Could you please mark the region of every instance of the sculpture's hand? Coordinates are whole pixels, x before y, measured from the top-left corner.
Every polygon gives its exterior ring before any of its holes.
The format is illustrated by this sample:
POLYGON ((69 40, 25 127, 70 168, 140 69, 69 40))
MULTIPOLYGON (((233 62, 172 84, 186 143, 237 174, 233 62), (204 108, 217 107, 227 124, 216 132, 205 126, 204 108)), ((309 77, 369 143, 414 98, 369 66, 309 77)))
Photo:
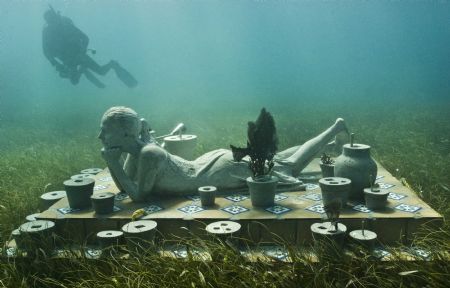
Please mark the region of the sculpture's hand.
POLYGON ((122 152, 120 148, 106 148, 108 149, 102 148, 101 150, 102 156, 107 162, 112 161, 119 161, 120 155, 121 157, 122 152))

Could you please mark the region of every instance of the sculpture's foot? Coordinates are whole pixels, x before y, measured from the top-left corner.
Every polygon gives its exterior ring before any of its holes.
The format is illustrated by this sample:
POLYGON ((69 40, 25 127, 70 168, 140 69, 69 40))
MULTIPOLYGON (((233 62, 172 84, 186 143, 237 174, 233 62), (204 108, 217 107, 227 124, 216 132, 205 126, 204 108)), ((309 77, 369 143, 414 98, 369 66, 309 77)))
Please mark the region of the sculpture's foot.
POLYGON ((336 130, 337 133, 344 132, 347 134, 349 134, 349 132, 346 124, 343 118, 337 118, 335 124, 334 123, 336 130))
POLYGON ((335 154, 338 155, 342 152, 342 148, 344 144, 349 143, 349 132, 345 122, 343 118, 338 118, 335 123, 334 125, 334 129, 336 133, 334 140, 328 143, 325 148, 322 152, 335 154))

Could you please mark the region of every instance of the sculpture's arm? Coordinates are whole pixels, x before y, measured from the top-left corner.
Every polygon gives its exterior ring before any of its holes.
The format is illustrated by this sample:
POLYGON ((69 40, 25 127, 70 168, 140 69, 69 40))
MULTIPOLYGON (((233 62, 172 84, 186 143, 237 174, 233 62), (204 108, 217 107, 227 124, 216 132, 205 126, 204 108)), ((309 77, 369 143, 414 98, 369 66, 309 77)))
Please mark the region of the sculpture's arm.
POLYGON ((120 190, 126 192, 130 197, 134 201, 142 201, 141 197, 139 197, 137 186, 132 180, 125 172, 122 166, 119 161, 119 158, 122 152, 120 149, 106 149, 102 148, 102 155, 106 162, 112 176, 116 184, 120 190))
POLYGON ((137 165, 136 177, 137 181, 137 194, 139 197, 146 198, 152 191, 158 175, 161 176, 159 172, 163 169, 167 159, 167 153, 163 149, 158 146, 154 145, 147 145, 142 149, 137 165))

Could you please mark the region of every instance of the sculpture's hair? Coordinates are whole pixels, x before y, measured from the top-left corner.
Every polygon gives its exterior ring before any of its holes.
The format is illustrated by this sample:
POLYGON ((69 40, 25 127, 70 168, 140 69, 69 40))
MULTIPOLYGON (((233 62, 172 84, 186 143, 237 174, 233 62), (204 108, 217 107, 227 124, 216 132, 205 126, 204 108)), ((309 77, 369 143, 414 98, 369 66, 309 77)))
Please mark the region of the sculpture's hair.
POLYGON ((136 112, 132 109, 127 107, 121 106, 115 106, 117 107, 112 107, 107 110, 104 114, 101 121, 104 122, 108 122, 110 121, 117 125, 124 130, 127 134, 138 137, 141 131, 141 121, 136 112))

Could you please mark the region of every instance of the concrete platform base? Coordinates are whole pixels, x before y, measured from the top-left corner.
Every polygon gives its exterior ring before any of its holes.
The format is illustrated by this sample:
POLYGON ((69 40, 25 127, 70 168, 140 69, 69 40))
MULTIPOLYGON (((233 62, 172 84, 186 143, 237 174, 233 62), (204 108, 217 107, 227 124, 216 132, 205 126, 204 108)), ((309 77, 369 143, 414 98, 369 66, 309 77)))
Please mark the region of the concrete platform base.
MULTIPOLYGON (((266 209, 251 207, 249 195, 241 190, 216 197, 215 206, 206 208, 202 207, 198 196, 162 199, 156 199, 146 203, 133 203, 126 195, 119 193, 107 169, 96 175, 94 193, 111 192, 116 194, 115 211, 108 215, 96 215, 93 209, 71 211, 66 198, 60 200, 38 216, 37 219, 55 221, 58 236, 83 243, 95 243, 97 233, 104 230, 118 230, 125 224, 129 222, 134 211, 144 208, 147 214, 139 219, 150 219, 157 222, 157 233, 161 239, 170 240, 191 237, 208 237, 204 227, 215 221, 228 220, 235 221, 241 224, 239 238, 246 243, 254 244, 283 242, 295 245, 306 245, 312 242, 310 228, 311 224, 323 221, 325 216, 321 200, 321 192, 317 182, 321 176, 317 158, 304 170, 303 179, 309 182, 305 191, 283 192, 276 195, 275 206, 266 209)), ((439 227, 443 222, 443 218, 412 191, 403 185, 379 164, 377 180, 383 190, 389 191, 388 206, 385 210, 376 212, 370 210, 360 203, 353 203, 341 212, 341 222, 346 225, 349 231, 361 229, 361 222, 365 219, 365 227, 377 233, 379 241, 383 244, 392 245, 411 242, 419 228, 424 225, 439 227)))

